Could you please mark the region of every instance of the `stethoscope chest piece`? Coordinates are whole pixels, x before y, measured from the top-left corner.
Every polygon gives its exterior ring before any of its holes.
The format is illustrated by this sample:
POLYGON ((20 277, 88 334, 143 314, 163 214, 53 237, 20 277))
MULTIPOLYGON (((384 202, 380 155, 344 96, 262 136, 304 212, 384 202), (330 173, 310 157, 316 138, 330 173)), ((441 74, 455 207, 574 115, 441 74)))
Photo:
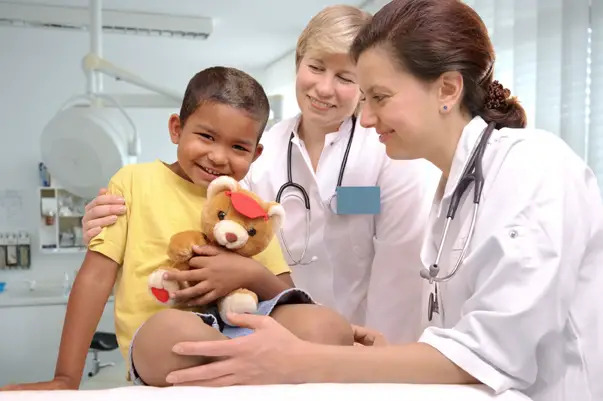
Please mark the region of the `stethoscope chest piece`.
POLYGON ((428 309, 427 313, 428 315, 428 321, 432 321, 433 317, 433 313, 435 313, 439 314, 439 306, 437 292, 437 284, 436 287, 435 293, 431 292, 429 296, 428 309))

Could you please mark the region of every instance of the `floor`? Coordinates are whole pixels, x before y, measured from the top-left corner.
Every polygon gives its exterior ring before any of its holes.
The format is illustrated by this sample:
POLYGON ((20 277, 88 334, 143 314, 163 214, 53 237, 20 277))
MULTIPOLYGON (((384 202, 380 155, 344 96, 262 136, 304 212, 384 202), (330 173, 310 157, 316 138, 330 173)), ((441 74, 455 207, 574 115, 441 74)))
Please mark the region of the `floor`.
POLYGON ((132 384, 126 380, 126 368, 124 362, 120 362, 113 366, 102 368, 96 375, 91 378, 87 378, 83 380, 80 386, 81 390, 103 389, 128 386, 132 384))

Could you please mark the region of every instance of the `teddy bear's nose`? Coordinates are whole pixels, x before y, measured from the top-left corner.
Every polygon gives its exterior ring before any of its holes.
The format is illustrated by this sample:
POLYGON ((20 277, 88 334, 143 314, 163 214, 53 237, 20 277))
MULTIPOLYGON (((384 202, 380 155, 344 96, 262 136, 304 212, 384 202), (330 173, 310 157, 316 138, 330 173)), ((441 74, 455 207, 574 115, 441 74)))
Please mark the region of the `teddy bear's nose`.
POLYGON ((226 233, 226 240, 230 243, 236 242, 238 238, 236 234, 232 233, 228 232, 230 233, 226 233))

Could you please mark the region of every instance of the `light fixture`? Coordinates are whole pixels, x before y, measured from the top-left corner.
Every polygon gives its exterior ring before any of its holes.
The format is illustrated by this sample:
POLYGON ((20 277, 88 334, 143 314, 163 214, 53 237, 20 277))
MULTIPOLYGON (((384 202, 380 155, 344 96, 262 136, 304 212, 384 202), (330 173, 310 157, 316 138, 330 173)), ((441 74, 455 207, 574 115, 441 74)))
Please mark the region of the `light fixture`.
POLYGON ((83 66, 87 80, 87 91, 68 100, 45 126, 40 137, 42 160, 51 174, 62 188, 82 197, 89 198, 96 196, 99 188, 106 187, 110 178, 124 165, 137 162, 140 151, 140 139, 134 123, 126 111, 124 107, 180 107, 182 95, 148 82, 131 72, 122 69, 102 58, 101 13, 101 0, 90 0, 90 53, 84 57, 83 66), (117 95, 103 92, 103 74, 149 90, 157 94, 129 95, 117 95))
MULTIPOLYGON (((180 38, 207 39, 213 32, 213 20, 208 17, 174 15, 122 10, 106 10, 102 10, 102 31, 114 33, 155 36, 163 36, 180 38)), ((84 7, 59 6, 10 2, 0 2, 0 24, 9 26, 77 30, 88 30, 90 26, 89 10, 84 7)))

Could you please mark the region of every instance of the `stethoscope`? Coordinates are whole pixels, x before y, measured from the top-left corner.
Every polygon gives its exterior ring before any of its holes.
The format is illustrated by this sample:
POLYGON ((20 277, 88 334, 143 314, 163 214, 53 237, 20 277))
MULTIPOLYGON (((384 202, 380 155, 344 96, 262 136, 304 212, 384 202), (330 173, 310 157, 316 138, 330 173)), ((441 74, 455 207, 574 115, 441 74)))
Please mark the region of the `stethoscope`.
MULTIPOLYGON (((282 227, 280 229, 281 239, 285 249, 289 256, 292 262, 291 266, 300 265, 309 265, 318 259, 315 255, 307 262, 302 261, 308 248, 310 232, 310 223, 311 219, 310 200, 309 195, 303 186, 294 182, 292 178, 292 170, 291 166, 292 160, 292 141, 294 137, 293 131, 289 137, 287 156, 287 180, 278 190, 275 201, 281 204, 281 197, 284 190, 288 188, 294 188, 298 190, 302 197, 294 194, 288 195, 294 197, 303 201, 306 210, 305 217, 306 226, 305 233, 305 244, 300 258, 297 261, 292 255, 285 239, 282 227)), ((354 134, 356 123, 356 117, 352 115, 352 126, 344 155, 341 164, 336 188, 341 186, 354 134)), ((328 201, 329 208, 336 214, 336 210, 333 205, 333 201, 336 196, 335 191, 328 201)))
POLYGON ((473 235, 482 191, 484 183, 482 164, 483 155, 489 138, 495 126, 495 122, 490 122, 482 133, 480 138, 477 144, 474 148, 466 166, 463 171, 460 179, 451 197, 450 204, 448 210, 444 229, 440 243, 438 248, 435 262, 428 269, 423 267, 420 272, 421 277, 429 281, 430 284, 436 283, 434 292, 430 293, 428 305, 428 318, 430 322, 433 317, 433 313, 440 313, 438 294, 438 283, 447 281, 454 277, 463 262, 467 249, 473 235), (450 224, 454 218, 462 197, 465 192, 471 183, 474 183, 473 192, 473 213, 468 235, 464 243, 459 257, 454 267, 450 273, 443 277, 438 277, 440 269, 439 265, 444 243, 446 240, 450 224))

